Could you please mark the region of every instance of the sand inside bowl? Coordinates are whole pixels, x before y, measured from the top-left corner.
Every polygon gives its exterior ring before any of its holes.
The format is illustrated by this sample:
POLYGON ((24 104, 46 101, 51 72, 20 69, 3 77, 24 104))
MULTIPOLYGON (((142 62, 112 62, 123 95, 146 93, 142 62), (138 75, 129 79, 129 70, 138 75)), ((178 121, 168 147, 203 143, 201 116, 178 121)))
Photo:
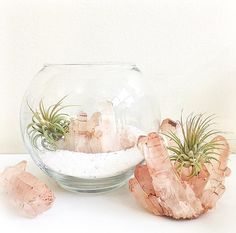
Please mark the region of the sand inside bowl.
POLYGON ((112 152, 104 153, 96 153, 94 154, 90 153, 86 153, 76 152, 65 150, 49 151, 44 153, 40 156, 44 164, 53 170, 60 173, 81 178, 89 178, 87 179, 96 178, 103 178, 117 175, 130 168, 134 166, 143 161, 143 156, 140 152, 137 147, 134 147, 129 149, 112 152))

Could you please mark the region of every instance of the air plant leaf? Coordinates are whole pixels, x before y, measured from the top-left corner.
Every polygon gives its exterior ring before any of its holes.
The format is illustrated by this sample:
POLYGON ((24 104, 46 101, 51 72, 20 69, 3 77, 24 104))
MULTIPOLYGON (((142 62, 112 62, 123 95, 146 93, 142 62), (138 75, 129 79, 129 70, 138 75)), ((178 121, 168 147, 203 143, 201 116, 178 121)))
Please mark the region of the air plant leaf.
POLYGON ((35 111, 31 108, 29 104, 27 105, 32 113, 32 122, 28 124, 26 131, 28 135, 33 146, 39 149, 39 145, 48 150, 56 150, 56 142, 64 137, 67 132, 68 134, 70 121, 68 115, 60 111, 69 106, 62 106, 62 103, 66 96, 61 99, 55 104, 48 107, 48 108, 44 106, 43 100, 40 100, 38 110, 36 109, 35 111))
POLYGON ((183 139, 181 140, 178 135, 173 132, 169 132, 164 135, 168 137, 176 144, 173 146, 168 147, 168 150, 171 151, 171 155, 170 160, 176 162, 176 167, 178 172, 181 173, 181 170, 185 167, 190 168, 191 172, 189 176, 197 176, 202 169, 203 163, 211 163, 212 159, 218 161, 217 156, 220 154, 215 151, 220 150, 222 145, 220 142, 213 141, 212 137, 220 133, 220 131, 214 130, 210 128, 214 124, 213 120, 215 115, 205 116, 202 114, 195 115, 191 114, 187 118, 185 122, 184 121, 182 115, 179 123, 183 139))

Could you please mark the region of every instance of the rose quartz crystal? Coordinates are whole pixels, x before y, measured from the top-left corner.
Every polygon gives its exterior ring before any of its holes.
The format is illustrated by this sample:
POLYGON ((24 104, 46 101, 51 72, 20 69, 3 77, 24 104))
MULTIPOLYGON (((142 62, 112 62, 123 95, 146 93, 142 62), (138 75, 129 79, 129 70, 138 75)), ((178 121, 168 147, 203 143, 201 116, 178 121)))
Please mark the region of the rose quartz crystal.
POLYGON ((52 205, 54 201, 54 196, 52 192, 46 185, 31 174, 25 171, 27 163, 26 161, 23 161, 12 167, 7 167, 4 171, 0 176, 1 185, 3 189, 17 207, 20 208, 24 215, 28 217, 35 217, 45 211, 49 209, 52 205))
POLYGON ((162 132, 162 133, 166 133, 170 132, 170 131, 175 133, 177 129, 178 123, 168 118, 164 120, 163 120, 161 124, 160 129, 162 132))
POLYGON ((57 142, 57 148, 62 149, 79 152, 90 153, 96 153, 116 151, 130 148, 134 146, 137 139, 137 135, 133 134, 130 129, 126 128, 117 129, 112 103, 108 101, 101 103, 100 112, 95 112, 89 118, 86 112, 80 112, 76 118, 72 119, 69 127, 69 131, 64 138, 57 142))
MULTIPOLYGON (((131 191, 137 200, 149 211, 157 215, 163 215, 178 219, 191 219, 199 216, 215 206, 216 202, 222 195, 225 189, 224 183, 225 177, 229 175, 231 171, 227 167, 227 161, 229 154, 229 146, 226 140, 221 136, 215 138, 214 140, 218 140, 223 143, 224 149, 218 151, 220 154, 219 158, 220 162, 215 161, 212 166, 208 165, 205 165, 199 175, 190 178, 186 175, 190 173, 187 169, 181 176, 176 172, 175 164, 170 161, 169 155, 162 137, 156 133, 151 133, 147 136, 141 136, 138 141, 138 146, 145 156, 146 164, 144 165, 138 165, 135 170, 134 178, 129 181, 129 186, 131 191)), ((176 130, 176 125, 168 120, 163 123, 161 128, 162 132, 169 129, 176 130)))
POLYGON ((220 154, 218 157, 219 162, 213 160, 212 165, 208 164, 207 169, 210 175, 207 186, 202 195, 201 198, 202 203, 205 209, 210 209, 214 207, 217 201, 223 194, 225 190, 225 184, 224 186, 225 177, 229 176, 231 172, 231 170, 227 167, 227 163, 230 152, 230 148, 228 143, 226 139, 222 136, 218 136, 213 140, 218 141, 222 144, 224 149, 217 152, 220 154))

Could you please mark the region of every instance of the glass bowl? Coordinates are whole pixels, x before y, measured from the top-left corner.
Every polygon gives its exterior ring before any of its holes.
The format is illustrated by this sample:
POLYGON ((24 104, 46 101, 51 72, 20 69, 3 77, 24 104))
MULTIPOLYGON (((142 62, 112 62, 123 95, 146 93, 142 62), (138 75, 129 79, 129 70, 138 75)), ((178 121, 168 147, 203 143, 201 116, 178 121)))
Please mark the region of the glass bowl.
POLYGON ((21 130, 26 147, 36 164, 47 174, 57 181, 59 185, 68 190, 79 192, 104 192, 121 186, 130 178, 136 165, 143 162, 143 156, 137 147, 136 143, 139 136, 144 135, 151 131, 158 131, 160 118, 159 107, 157 99, 157 93, 153 88, 143 77, 139 69, 134 64, 108 63, 99 63, 97 64, 48 64, 43 67, 32 81, 25 94, 21 109, 21 130))

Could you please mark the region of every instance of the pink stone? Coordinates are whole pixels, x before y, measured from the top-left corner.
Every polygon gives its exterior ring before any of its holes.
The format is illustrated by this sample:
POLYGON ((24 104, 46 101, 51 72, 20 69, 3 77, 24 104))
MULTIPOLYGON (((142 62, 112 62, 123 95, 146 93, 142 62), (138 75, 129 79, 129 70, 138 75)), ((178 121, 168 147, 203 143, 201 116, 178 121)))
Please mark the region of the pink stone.
POLYGON ((160 127, 161 132, 163 133, 176 132, 177 126, 178 128, 178 123, 168 118, 164 120, 163 120, 160 127))
POLYGON ((7 167, 0 176, 1 185, 3 189, 16 206, 28 217, 35 217, 45 211, 49 209, 52 205, 54 201, 54 195, 50 189, 45 184, 30 173, 25 171, 27 163, 26 161, 23 161, 14 166, 7 167))
POLYGON ((94 112, 88 121, 88 131, 90 132, 94 132, 97 126, 99 126, 99 125, 101 122, 101 113, 99 112, 95 112, 95 114, 94 112))
POLYGON ((212 166, 204 165, 202 170, 199 175, 189 178, 188 175, 191 171, 185 170, 181 176, 176 172, 175 165, 170 160, 170 158, 162 137, 156 133, 151 133, 146 136, 141 136, 138 141, 138 146, 144 155, 146 161, 146 165, 138 165, 135 170, 135 177, 130 180, 129 183, 130 190, 134 196, 146 209, 155 214, 167 216, 177 219, 190 219, 195 218, 206 212, 210 209, 214 207, 217 201, 222 195, 225 189, 224 182, 225 176, 229 175, 230 170, 227 166, 227 162, 229 154, 229 146, 226 140, 221 135, 213 139, 222 143, 222 149, 218 150, 220 163, 216 161, 213 162, 212 166))
POLYGON ((120 145, 121 149, 126 149, 134 147, 137 141, 137 137, 132 133, 130 129, 126 128, 125 128, 121 130, 119 138, 120 138, 120 145))
POLYGON ((204 190, 208 182, 210 174, 209 173, 205 165, 204 166, 203 164, 202 169, 198 175, 199 176, 195 176, 189 177, 189 176, 191 173, 191 169, 187 168, 183 168, 181 174, 181 179, 190 185, 190 186, 194 192, 196 196, 196 197, 200 198, 201 197, 204 190))
POLYGON ((134 129, 127 127, 118 128, 116 123, 114 110, 111 102, 105 101, 99 108, 100 112, 94 112, 90 117, 84 112, 80 112, 77 117, 71 119, 69 130, 65 137, 56 142, 57 149, 68 150, 77 152, 88 153, 105 153, 114 151, 125 150, 134 147, 137 141, 137 132, 134 131, 134 129))
MULTIPOLYGON (((180 131, 180 127, 179 123, 172 120, 168 118, 164 120, 163 120, 160 126, 160 131, 162 134, 166 134, 173 133, 178 135, 179 136, 180 136, 179 131, 180 131)), ((176 146, 175 142, 171 139, 169 137, 165 137, 166 141, 169 147, 170 146, 176 146)))
POLYGON ((203 193, 202 198, 201 197, 203 206, 207 209, 209 209, 213 208, 218 200, 223 194, 225 190, 225 184, 224 186, 225 178, 225 177, 230 175, 230 170, 227 166, 227 163, 230 152, 230 148, 228 143, 226 139, 225 138, 221 136, 217 136, 214 140, 222 144, 221 148, 217 151, 220 155, 218 157, 218 161, 213 160, 212 163, 207 165, 207 169, 210 174, 209 180, 206 188, 203 193))
POLYGON ((137 165, 136 169, 135 170, 135 178, 131 179, 129 183, 130 189, 132 193, 133 193, 135 197, 146 209, 150 211, 156 215, 162 215, 164 214, 163 209, 160 204, 160 200, 156 197, 155 191, 152 183, 152 179, 149 173, 148 169, 146 165, 137 165))

